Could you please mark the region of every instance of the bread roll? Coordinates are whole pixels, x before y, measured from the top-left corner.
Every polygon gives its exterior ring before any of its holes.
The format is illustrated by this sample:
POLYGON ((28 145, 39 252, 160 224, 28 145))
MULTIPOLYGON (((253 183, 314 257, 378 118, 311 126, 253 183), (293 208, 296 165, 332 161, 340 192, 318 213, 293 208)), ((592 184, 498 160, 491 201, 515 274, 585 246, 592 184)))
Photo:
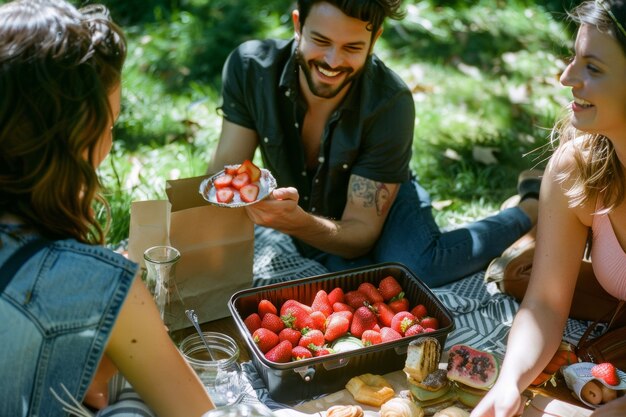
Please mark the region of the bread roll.
POLYGON ((328 409, 326 413, 326 417, 363 417, 364 413, 363 409, 359 406, 353 405, 336 405, 338 406, 333 406, 328 409))
POLYGON ((423 417, 424 413, 422 409, 415 404, 410 400, 403 398, 393 398, 383 404, 380 410, 380 417, 423 417))
POLYGON ((441 410, 435 413, 433 417, 469 417, 469 412, 465 410, 458 407, 452 406, 441 410))

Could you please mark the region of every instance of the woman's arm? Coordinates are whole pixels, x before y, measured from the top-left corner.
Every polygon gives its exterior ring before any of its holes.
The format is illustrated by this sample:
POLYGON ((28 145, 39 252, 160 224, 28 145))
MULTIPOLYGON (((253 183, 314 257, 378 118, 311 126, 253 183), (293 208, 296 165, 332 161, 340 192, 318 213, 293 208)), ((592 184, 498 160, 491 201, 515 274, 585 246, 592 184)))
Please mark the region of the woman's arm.
POLYGON ((553 159, 542 182, 536 247, 531 278, 524 299, 516 316, 507 343, 507 350, 499 378, 494 387, 472 413, 472 417, 485 416, 493 416, 504 417, 517 415, 521 403, 519 395, 545 367, 557 349, 562 339, 564 326, 568 316, 588 232, 589 209, 585 208, 570 208, 565 194, 568 184, 561 183, 557 178, 557 173, 563 170, 563 164, 572 163, 569 157, 562 155, 560 159, 553 159))
POLYGON ((199 416, 215 406, 195 373, 187 363, 169 337, 152 297, 140 278, 136 276, 113 329, 107 348, 106 353, 148 406, 159 416, 199 416))

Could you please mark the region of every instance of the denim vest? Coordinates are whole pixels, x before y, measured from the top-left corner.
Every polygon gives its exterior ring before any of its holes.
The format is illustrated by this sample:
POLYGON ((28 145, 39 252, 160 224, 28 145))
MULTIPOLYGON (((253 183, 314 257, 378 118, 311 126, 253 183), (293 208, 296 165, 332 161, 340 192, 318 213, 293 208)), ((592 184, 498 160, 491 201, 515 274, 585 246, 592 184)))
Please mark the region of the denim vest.
MULTIPOLYGON (((127 260, 122 256, 102 247, 88 245, 69 239, 57 241, 34 255, 19 271, 0 297, 0 416, 65 416, 62 406, 53 396, 52 390, 66 399, 62 385, 75 399, 82 400, 103 354, 111 331, 137 270, 137 265, 127 260)), ((0 225, 0 265, 16 250, 34 236, 9 232, 17 230, 15 226, 0 225)))

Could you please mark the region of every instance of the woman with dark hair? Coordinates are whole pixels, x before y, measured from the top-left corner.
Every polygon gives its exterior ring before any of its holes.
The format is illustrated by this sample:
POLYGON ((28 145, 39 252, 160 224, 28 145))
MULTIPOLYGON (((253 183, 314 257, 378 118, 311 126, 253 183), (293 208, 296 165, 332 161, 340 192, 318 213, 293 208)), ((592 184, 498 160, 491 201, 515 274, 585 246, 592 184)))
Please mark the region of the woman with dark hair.
MULTIPOLYGON (((552 137, 558 145, 542 180, 536 250, 529 286, 512 326, 500 375, 495 385, 473 412, 471 417, 506 417, 520 415, 523 407, 520 394, 546 366, 559 346, 570 308, 578 273, 590 229, 592 233, 591 257, 595 275, 604 289, 619 300, 626 299, 626 31, 626 4, 622 0, 584 1, 569 13, 570 18, 579 25, 574 56, 561 77, 561 83, 572 90, 573 97, 567 117, 556 125, 552 137)), ((598 408, 591 416, 626 416, 626 396, 622 396, 598 408)))
POLYGON ((104 231, 96 220, 93 207, 95 199, 102 201, 96 169, 112 147, 111 129, 120 110, 121 72, 126 54, 124 34, 109 18, 106 7, 95 5, 79 10, 62 0, 20 0, 0 5, 0 211, 0 318, 0 367, 3 377, 0 381, 0 416, 66 416, 63 403, 82 402, 95 409, 106 405, 108 395, 91 386, 98 372, 118 369, 152 410, 161 416, 199 416, 214 406, 198 378, 171 341, 149 292, 141 281, 137 265, 103 247, 104 231))

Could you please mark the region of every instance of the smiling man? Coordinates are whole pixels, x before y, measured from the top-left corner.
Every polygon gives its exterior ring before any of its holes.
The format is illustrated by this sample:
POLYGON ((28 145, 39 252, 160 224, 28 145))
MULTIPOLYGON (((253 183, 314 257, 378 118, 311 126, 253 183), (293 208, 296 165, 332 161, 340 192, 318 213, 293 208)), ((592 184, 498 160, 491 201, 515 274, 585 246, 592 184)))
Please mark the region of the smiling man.
POLYGON ((295 36, 289 40, 247 41, 230 54, 223 71, 222 133, 208 172, 217 172, 227 164, 234 164, 253 157, 258 147, 265 167, 272 172, 279 186, 267 199, 245 208, 253 222, 291 235, 304 255, 319 261, 332 271, 386 261, 403 262, 429 283, 436 285, 474 272, 500 253, 530 227, 531 220, 520 208, 511 209, 508 216, 477 228, 489 232, 442 234, 433 219, 428 195, 412 179, 409 167, 415 120, 414 102, 409 87, 372 52, 386 18, 401 19, 400 0, 299 0, 292 14, 295 36), (495 236, 496 246, 490 247, 484 242, 495 236), (475 234, 482 236, 475 242, 475 234))

